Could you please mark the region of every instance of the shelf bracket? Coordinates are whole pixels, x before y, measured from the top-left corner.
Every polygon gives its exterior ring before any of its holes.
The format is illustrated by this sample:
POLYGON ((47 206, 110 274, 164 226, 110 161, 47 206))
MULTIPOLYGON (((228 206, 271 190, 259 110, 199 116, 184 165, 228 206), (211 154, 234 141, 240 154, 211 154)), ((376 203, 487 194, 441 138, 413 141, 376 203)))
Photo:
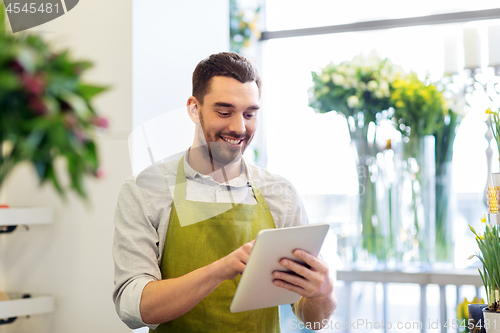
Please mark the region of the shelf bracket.
MULTIPOLYGON (((3 233, 10 233, 14 231, 17 227, 17 225, 13 225, 9 226, 0 226, 0 234, 3 233)), ((1 325, 1 321, 0 323, 1 325)))

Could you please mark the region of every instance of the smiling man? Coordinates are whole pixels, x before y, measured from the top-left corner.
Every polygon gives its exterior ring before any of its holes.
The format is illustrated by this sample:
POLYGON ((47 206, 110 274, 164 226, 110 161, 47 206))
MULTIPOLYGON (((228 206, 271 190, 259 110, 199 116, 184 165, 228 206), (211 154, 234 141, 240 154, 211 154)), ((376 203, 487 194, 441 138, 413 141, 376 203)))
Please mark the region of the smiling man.
MULTIPOLYGON (((137 177, 130 177, 121 190, 115 214, 115 237, 113 247, 115 266, 115 288, 113 296, 119 317, 132 329, 148 325, 153 332, 280 332, 278 307, 235 313, 228 311, 232 298, 253 246, 253 241, 260 230, 307 224, 307 217, 297 192, 288 180, 245 162, 242 156, 255 134, 260 107, 261 80, 254 66, 239 54, 226 52, 213 55, 199 63, 193 74, 193 94, 187 101, 188 115, 196 126, 193 144, 181 157, 161 164, 161 172, 154 175, 155 183, 166 184, 164 190, 141 187, 137 177), (205 217, 192 220, 193 216, 205 217)), ((321 259, 297 249, 293 254, 306 262, 310 269, 287 259, 280 261, 283 266, 294 271, 297 275, 273 272, 275 286, 294 291, 303 297, 292 306, 297 317, 311 327, 318 328, 330 317, 336 307, 336 301, 327 266, 321 259)), ((151 179, 151 174, 141 176, 151 179)))

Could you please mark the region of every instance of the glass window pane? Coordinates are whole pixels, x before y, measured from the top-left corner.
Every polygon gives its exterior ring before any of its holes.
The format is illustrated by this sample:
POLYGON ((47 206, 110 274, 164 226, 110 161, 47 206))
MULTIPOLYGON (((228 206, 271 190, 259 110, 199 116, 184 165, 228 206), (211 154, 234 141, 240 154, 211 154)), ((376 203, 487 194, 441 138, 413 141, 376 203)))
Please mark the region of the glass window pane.
POLYGON ((375 1, 368 0, 335 1, 315 0, 266 0, 267 30, 271 31, 343 24, 373 20, 423 16, 437 14, 498 8, 498 0, 484 0, 478 1, 460 0, 446 1, 424 0, 418 1, 382 0, 375 1))
MULTIPOLYGON (((387 57, 408 71, 413 70, 422 78, 428 74, 434 79, 442 78, 444 70, 444 47, 445 39, 452 37, 461 42, 464 28, 474 27, 480 30, 482 39, 483 66, 487 66, 487 25, 500 25, 500 19, 462 24, 425 26, 364 32, 335 34, 270 40, 266 42, 263 59, 264 105, 266 116, 268 155, 268 169, 286 177, 304 194, 357 194, 357 181, 353 151, 349 146, 349 135, 344 117, 331 114, 317 114, 308 105, 308 90, 312 87, 311 71, 317 71, 332 61, 339 63, 361 53, 367 54, 374 50, 383 58, 387 57)), ((485 141, 484 136, 486 129, 483 105, 477 104, 476 115, 465 121, 457 136, 455 150, 454 177, 459 181, 455 189, 459 192, 481 192, 484 188, 486 177, 485 141)), ((463 68, 463 48, 461 45, 457 54, 459 67, 463 68)))

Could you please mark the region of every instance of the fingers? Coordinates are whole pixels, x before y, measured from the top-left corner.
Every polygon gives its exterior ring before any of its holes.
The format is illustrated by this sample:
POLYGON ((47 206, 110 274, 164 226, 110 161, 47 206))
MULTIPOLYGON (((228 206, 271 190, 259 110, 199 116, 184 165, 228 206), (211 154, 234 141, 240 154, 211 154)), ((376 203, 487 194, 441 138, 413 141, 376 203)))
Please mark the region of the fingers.
POLYGON ((307 294, 303 288, 293 284, 287 283, 285 281, 279 280, 274 280, 273 283, 275 286, 283 288, 294 292, 304 297, 308 297, 307 294))
POLYGON ((296 249, 293 253, 295 257, 296 257, 302 260, 311 267, 312 270, 325 274, 328 273, 328 267, 326 263, 322 260, 305 251, 300 249, 296 249))
POLYGON ((300 259, 311 267, 305 267, 305 266, 287 258, 282 259, 280 263, 284 268, 288 269, 294 273, 281 272, 277 271, 273 272, 273 276, 275 279, 273 282, 276 286, 295 292, 302 296, 307 298, 320 297, 329 293, 332 288, 329 276, 328 267, 324 261, 302 250, 299 249, 294 251, 294 256, 300 259))
POLYGON ((285 258, 280 261, 280 265, 282 265, 282 266, 307 279, 311 279, 313 272, 313 271, 305 266, 294 261, 286 258, 285 258))

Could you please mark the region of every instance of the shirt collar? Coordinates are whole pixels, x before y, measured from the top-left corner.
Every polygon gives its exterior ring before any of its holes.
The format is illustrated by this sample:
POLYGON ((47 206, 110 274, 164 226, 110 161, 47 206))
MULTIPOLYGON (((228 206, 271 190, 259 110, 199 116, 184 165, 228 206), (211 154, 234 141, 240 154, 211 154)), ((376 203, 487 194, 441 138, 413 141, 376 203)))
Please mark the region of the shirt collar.
POLYGON ((186 178, 205 183, 215 185, 226 185, 234 187, 244 187, 249 186, 250 182, 249 183, 250 177, 249 170, 243 157, 242 158, 241 172, 239 176, 221 184, 214 180, 211 176, 200 173, 195 170, 190 166, 188 162, 189 156, 189 148, 184 155, 184 167, 186 178))

